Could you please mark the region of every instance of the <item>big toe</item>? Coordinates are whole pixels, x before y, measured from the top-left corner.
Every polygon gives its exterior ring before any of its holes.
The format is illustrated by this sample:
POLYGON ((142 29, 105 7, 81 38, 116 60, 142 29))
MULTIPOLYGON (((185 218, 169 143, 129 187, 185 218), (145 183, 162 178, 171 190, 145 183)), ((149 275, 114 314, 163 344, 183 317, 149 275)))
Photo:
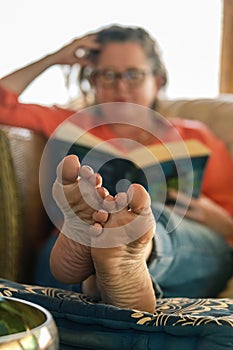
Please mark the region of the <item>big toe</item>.
POLYGON ((66 156, 59 164, 57 168, 57 175, 58 181, 64 185, 71 184, 69 183, 74 183, 76 180, 77 179, 80 168, 80 164, 79 159, 77 156, 73 155, 68 155, 70 156, 66 156))

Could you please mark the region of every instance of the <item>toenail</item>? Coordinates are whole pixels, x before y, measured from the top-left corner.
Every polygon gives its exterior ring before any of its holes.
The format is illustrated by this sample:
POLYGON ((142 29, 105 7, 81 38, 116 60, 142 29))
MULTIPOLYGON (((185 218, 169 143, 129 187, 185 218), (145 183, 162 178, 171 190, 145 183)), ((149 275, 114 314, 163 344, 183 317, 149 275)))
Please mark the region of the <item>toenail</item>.
POLYGON ((83 165, 80 169, 80 175, 85 178, 88 178, 94 174, 94 173, 93 169, 89 166, 87 165, 83 165))
POLYGON ((101 224, 97 223, 94 223, 94 224, 90 226, 90 234, 93 236, 98 236, 102 233, 103 227, 102 228, 101 224))

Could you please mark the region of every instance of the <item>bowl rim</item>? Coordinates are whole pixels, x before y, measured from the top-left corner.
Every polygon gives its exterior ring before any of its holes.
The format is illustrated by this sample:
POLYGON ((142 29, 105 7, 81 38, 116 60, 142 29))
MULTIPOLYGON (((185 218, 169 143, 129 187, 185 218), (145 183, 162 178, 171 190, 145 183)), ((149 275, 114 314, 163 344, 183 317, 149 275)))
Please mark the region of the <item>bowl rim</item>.
POLYGON ((49 325, 50 323, 51 322, 55 324, 56 327, 56 325, 53 317, 49 310, 33 302, 20 298, 5 296, 3 296, 1 294, 0 298, 16 301, 28 305, 37 309, 43 313, 45 314, 46 320, 41 324, 35 327, 30 330, 26 330, 21 332, 14 333, 7 335, 0 336, 0 344, 4 342, 16 340, 23 335, 27 336, 28 335, 29 335, 31 330, 38 331, 43 328, 49 325))

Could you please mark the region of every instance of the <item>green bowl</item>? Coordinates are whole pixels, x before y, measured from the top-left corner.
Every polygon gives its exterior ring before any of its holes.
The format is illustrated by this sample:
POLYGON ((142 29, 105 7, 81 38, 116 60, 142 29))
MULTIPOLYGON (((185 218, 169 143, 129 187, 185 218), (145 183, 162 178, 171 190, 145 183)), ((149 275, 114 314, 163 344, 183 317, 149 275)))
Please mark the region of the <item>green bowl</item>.
POLYGON ((33 303, 19 299, 7 297, 0 297, 0 350, 41 350, 39 349, 48 350, 57 350, 59 347, 58 331, 53 318, 50 312, 44 308, 33 303))

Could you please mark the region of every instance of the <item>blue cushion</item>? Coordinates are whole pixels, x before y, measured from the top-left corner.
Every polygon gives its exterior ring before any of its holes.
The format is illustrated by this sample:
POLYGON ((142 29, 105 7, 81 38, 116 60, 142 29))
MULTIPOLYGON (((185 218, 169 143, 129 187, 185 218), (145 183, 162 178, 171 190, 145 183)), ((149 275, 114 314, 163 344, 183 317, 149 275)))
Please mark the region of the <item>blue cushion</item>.
POLYGON ((38 304, 48 309, 52 314, 58 327, 60 338, 60 350, 83 349, 116 350, 122 349, 144 350, 148 349, 165 350, 220 350, 233 349, 233 299, 196 299, 180 298, 158 299, 155 314, 142 312, 137 310, 121 309, 113 306, 105 305, 82 294, 72 292, 59 289, 20 284, 0 278, 0 295, 9 296, 27 300, 38 304))

